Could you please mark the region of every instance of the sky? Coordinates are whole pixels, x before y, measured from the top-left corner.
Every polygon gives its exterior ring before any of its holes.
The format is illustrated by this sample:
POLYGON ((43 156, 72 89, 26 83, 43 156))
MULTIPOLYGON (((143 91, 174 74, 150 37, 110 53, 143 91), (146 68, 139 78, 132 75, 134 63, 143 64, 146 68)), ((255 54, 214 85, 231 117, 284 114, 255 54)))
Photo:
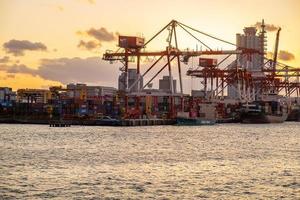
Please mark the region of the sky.
MULTIPOLYGON (((86 83, 92 85, 103 85, 117 87, 117 78, 120 73, 119 69, 122 65, 118 63, 111 64, 102 60, 103 53, 107 50, 117 50, 117 35, 143 36, 147 40, 173 19, 228 41, 235 43, 236 33, 242 33, 244 27, 254 25, 264 19, 269 26, 268 39, 268 51, 273 52, 277 27, 282 27, 279 46, 280 54, 280 61, 294 67, 300 67, 300 46, 298 38, 300 34, 299 20, 300 16, 300 0, 209 0, 153 0, 149 1, 145 0, 42 0, 0 0, 0 87, 6 86, 11 87, 15 90, 21 88, 47 88, 53 85, 65 85, 69 83, 86 83)), ((201 48, 201 44, 186 35, 179 33, 179 45, 181 49, 190 49, 201 48)), ((155 40, 147 50, 163 50, 166 45, 166 34, 155 40)), ((202 37, 203 41, 219 49, 228 49, 233 47, 202 37)), ((190 83, 189 77, 184 77, 184 81, 190 83)), ((185 71, 191 66, 184 66, 185 71)), ((144 63, 144 71, 148 65, 144 63)))

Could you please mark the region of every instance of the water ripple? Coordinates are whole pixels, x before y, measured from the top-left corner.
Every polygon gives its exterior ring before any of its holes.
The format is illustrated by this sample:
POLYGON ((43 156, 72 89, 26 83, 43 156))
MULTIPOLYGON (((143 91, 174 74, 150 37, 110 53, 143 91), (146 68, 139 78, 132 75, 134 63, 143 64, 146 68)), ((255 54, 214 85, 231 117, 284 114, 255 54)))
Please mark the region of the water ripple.
POLYGON ((300 144, 299 123, 283 123, 285 124, 257 125, 227 124, 214 126, 192 127, 161 126, 155 127, 87 127, 51 128, 47 126, 33 125, 9 125, 1 124, 0 135, 0 199, 138 199, 284 199, 300 199, 300 144))

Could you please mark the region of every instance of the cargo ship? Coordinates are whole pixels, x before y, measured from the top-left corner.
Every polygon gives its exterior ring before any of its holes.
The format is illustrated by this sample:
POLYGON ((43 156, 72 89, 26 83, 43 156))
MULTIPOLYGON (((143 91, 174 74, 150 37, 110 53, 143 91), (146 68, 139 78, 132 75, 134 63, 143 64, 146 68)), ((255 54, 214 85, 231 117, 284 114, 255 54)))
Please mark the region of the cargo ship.
POLYGON ((240 110, 241 116, 241 122, 244 123, 283 123, 287 118, 289 113, 288 112, 287 104, 283 102, 275 101, 256 101, 249 104, 249 103, 242 105, 241 112, 240 110))
POLYGON ((214 104, 210 104, 200 103, 202 104, 198 104, 196 109, 192 109, 191 111, 187 112, 178 112, 177 115, 176 121, 176 125, 194 126, 205 125, 214 125, 216 122, 216 107, 214 104))
POLYGON ((288 116, 287 121, 296 121, 300 122, 300 105, 298 104, 294 104, 296 105, 292 105, 291 110, 291 111, 288 116))

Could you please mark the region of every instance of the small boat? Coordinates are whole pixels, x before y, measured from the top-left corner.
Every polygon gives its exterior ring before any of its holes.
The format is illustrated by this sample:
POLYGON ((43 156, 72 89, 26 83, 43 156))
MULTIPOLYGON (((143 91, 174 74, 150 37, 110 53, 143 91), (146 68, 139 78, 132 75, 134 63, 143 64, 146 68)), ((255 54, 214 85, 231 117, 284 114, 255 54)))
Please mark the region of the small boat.
POLYGON ((246 104, 242 105, 241 111, 241 122, 244 123, 283 123, 287 118, 289 113, 288 112, 287 106, 288 105, 283 102, 275 101, 255 101, 250 104, 246 104))
POLYGON ((103 117, 95 119, 94 121, 94 125, 95 125, 102 126, 100 125, 107 126, 117 126, 121 124, 120 120, 112 118, 108 116, 103 116, 103 117))

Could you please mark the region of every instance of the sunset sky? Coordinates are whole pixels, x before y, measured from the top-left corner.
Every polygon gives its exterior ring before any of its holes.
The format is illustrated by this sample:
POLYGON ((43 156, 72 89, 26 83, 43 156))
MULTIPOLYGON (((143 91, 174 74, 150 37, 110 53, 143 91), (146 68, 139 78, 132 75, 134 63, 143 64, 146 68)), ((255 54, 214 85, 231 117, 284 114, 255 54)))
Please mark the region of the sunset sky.
MULTIPOLYGON (((170 21, 174 19, 208 33, 234 43, 236 33, 242 33, 245 26, 253 25, 264 18, 266 23, 273 26, 282 28, 279 47, 285 54, 281 56, 281 61, 295 67, 300 67, 300 43, 298 38, 300 34, 300 0, 213 0, 209 1, 203 0, 125 0, 113 0, 109 1, 99 0, 0 0, 0 86, 8 86, 14 89, 23 88, 46 88, 50 85, 59 85, 74 82, 81 82, 96 85, 107 85, 116 87, 120 64, 113 65, 101 60, 102 54, 108 49, 117 50, 117 34, 126 35, 143 35, 147 40, 156 32, 170 21)), ((196 44, 195 40, 185 36, 182 42, 182 48, 195 48, 196 44)), ((268 36, 268 51, 273 51, 276 31, 269 31, 268 36)), ((165 37, 155 42, 151 48, 158 50, 165 45, 165 37)), ((219 42, 212 46, 224 49, 228 48, 219 42)))

